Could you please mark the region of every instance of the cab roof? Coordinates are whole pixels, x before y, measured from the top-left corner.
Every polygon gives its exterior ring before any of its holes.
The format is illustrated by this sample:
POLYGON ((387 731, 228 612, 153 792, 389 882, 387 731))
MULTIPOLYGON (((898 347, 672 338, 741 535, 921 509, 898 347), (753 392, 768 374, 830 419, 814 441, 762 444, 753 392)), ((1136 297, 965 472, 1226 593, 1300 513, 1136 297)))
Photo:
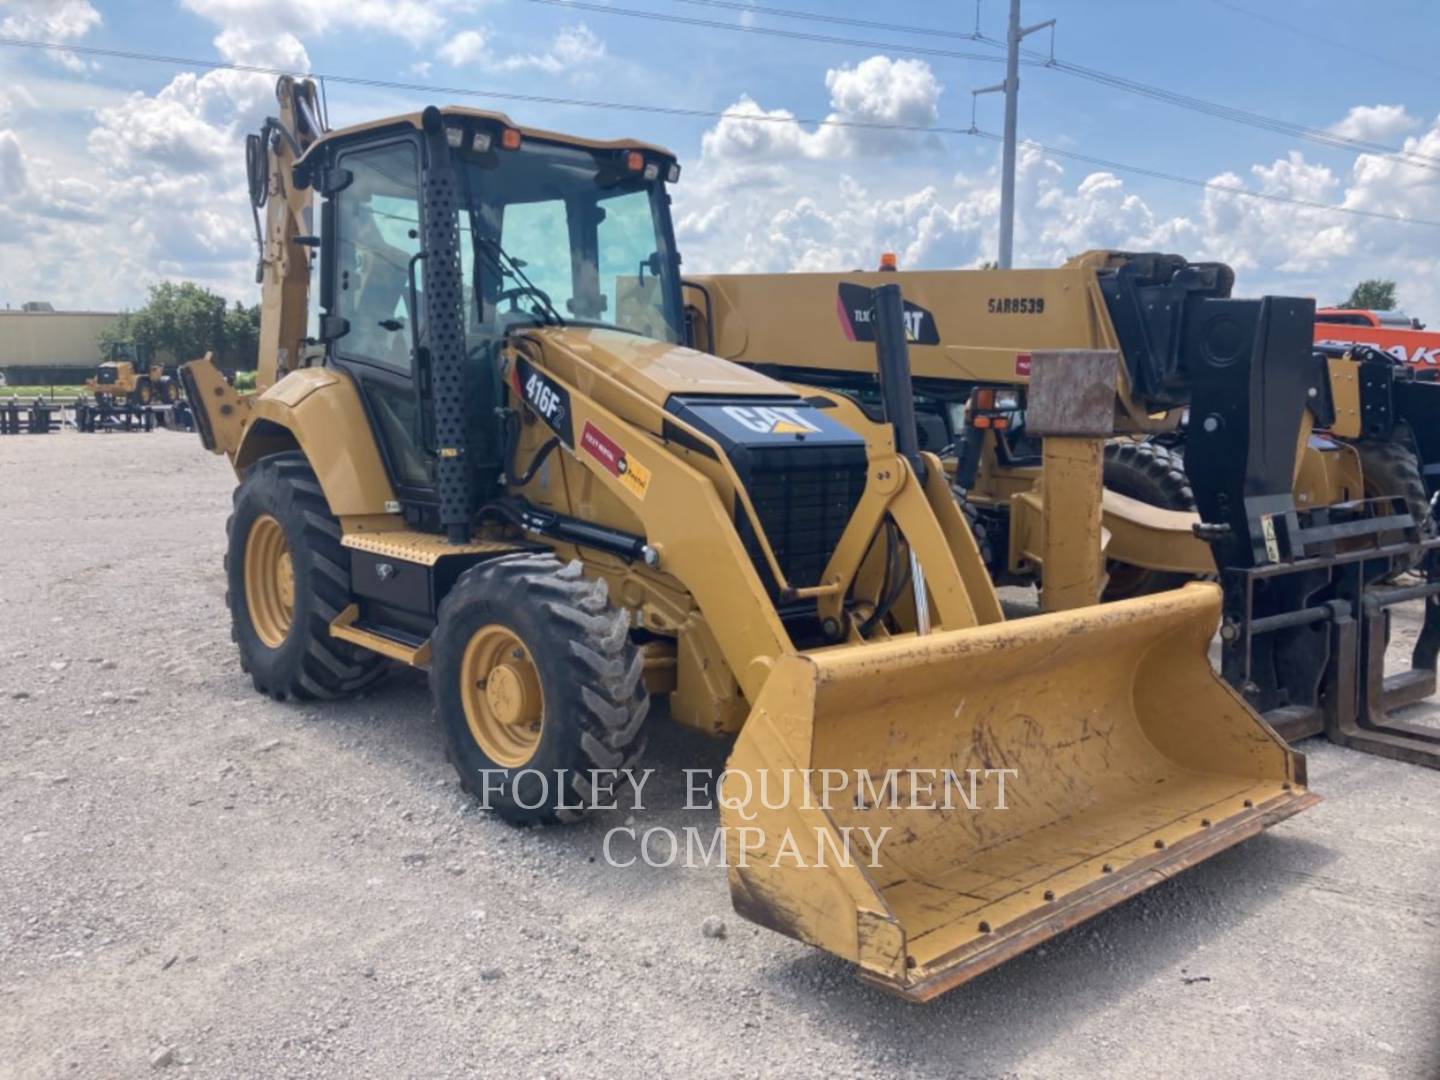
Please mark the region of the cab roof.
MULTIPOLYGON (((443 119, 479 120, 519 130, 523 138, 557 143, 598 150, 639 150, 654 153, 673 161, 677 155, 662 146, 632 139, 598 140, 516 124, 504 113, 461 106, 444 106, 439 109, 443 119)), ((417 111, 377 119, 326 132, 307 148, 304 158, 308 158, 318 147, 336 142, 344 142, 361 134, 386 128, 407 126, 422 131, 424 111, 417 111)))

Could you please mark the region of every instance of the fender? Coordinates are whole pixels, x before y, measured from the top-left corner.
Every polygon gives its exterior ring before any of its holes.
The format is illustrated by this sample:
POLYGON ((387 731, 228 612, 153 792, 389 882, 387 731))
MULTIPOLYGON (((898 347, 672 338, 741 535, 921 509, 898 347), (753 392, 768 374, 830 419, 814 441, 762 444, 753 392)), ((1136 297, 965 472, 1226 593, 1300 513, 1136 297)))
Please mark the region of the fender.
POLYGON ((353 381, 344 373, 324 368, 297 369, 253 400, 250 422, 246 425, 232 463, 239 474, 261 457, 287 448, 282 444, 287 440, 304 453, 316 474, 332 513, 338 517, 384 514, 397 501, 378 451, 378 443, 353 381))
POLYGON ((197 426, 207 449, 228 455, 238 476, 265 455, 300 450, 314 469, 332 513, 339 517, 392 513, 396 498, 380 457, 377 442, 353 381, 344 373, 331 368, 304 368, 294 371, 259 395, 237 395, 208 358, 185 365, 184 374, 189 398, 196 412, 197 426))

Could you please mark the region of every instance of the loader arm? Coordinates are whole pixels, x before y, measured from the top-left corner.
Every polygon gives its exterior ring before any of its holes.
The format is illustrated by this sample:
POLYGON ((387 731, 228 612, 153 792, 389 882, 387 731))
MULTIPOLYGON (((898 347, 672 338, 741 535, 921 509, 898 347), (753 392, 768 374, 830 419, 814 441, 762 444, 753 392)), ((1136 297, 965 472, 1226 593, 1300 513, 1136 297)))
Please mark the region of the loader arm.
MULTIPOLYGON (((765 571, 785 561, 770 545, 736 462, 754 450, 732 446, 706 427, 704 407, 676 408, 674 389, 655 373, 674 363, 699 385, 728 377, 705 354, 644 351, 572 329, 528 333, 527 359, 554 388, 521 400, 561 401, 566 421, 550 425, 572 461, 624 511, 605 523, 638 529, 660 575, 691 597, 750 706, 726 768, 728 791, 721 813, 734 904, 745 917, 850 959, 872 980, 909 998, 924 1000, 1310 805, 1302 761, 1212 672, 1205 652, 1221 607, 1216 586, 1006 623, 936 457, 918 454, 925 481, 895 442, 899 430, 828 394, 792 400, 790 417, 808 424, 829 413, 865 441, 865 486, 815 588, 797 589, 765 581, 765 571), (890 634, 863 634, 851 608, 867 550, 885 537, 886 521, 893 521, 923 572, 932 622, 926 633, 908 616, 890 634), (1014 803, 947 814, 914 803, 858 805, 860 788, 895 777, 958 776, 1017 769, 1014 803), (835 643, 797 647, 780 606, 799 600, 849 627, 835 643), (790 862, 796 844, 851 853, 852 859, 790 862), (735 530, 746 523, 761 530, 761 552, 742 543, 735 530), (783 783, 790 796, 769 807, 757 793, 783 783), (839 792, 823 787, 833 777, 846 778, 839 792), (704 447, 692 464, 679 451, 704 447)), ((750 414, 763 402, 764 383, 755 382, 750 414)), ((721 401, 739 402, 732 384, 721 401)))

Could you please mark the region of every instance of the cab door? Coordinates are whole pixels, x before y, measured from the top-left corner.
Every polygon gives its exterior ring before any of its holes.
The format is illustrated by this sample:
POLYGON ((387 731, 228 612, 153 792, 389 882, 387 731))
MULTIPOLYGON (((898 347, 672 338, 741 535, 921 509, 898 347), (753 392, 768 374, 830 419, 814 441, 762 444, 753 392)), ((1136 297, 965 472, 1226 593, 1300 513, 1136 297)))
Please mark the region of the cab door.
POLYGON ((379 442, 392 485, 402 503, 418 508, 435 504, 435 459, 424 435, 424 420, 417 386, 413 344, 421 334, 423 271, 420 216, 420 148, 417 138, 404 134, 340 151, 328 173, 321 227, 327 232, 321 290, 325 314, 321 321, 321 335, 328 341, 330 358, 355 378, 379 442))

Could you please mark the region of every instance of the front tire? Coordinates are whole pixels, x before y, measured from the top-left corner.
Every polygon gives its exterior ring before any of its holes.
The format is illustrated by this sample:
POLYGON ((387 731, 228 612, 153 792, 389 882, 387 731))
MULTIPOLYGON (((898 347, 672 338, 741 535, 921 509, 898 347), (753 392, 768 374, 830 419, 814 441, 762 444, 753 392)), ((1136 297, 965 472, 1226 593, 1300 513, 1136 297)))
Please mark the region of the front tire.
POLYGON ((441 603, 432 643, 431 690, 449 754, 464 789, 507 820, 522 824, 555 823, 580 817, 575 807, 593 802, 592 771, 625 769, 639 757, 644 745, 643 726, 650 702, 643 681, 643 657, 630 640, 627 614, 610 605, 606 583, 584 578, 580 562, 564 564, 548 553, 512 555, 482 563, 465 572, 441 603))
POLYGON ((364 688, 381 675, 387 662, 377 655, 329 636, 330 624, 350 602, 350 562, 338 521, 331 514, 319 484, 302 454, 283 454, 264 458, 249 470, 236 493, 234 511, 227 525, 226 598, 242 669, 250 674, 256 690, 277 700, 332 699, 364 688))
MULTIPOLYGON (((1193 512, 1196 508, 1195 498, 1180 455, 1155 442, 1138 442, 1126 439, 1107 443, 1104 449, 1103 485, 1112 491, 1163 509, 1193 512)), ((1109 579, 1101 599, 1107 601, 1137 597, 1178 588, 1191 579, 1188 575, 1150 569, 1112 560, 1108 564, 1109 579)))
MULTIPOLYGON (((1398 496, 1403 498, 1418 527, 1420 540, 1433 538, 1437 532, 1437 525, 1431 511, 1417 452, 1413 448, 1413 436, 1407 427, 1400 425, 1390 440, 1361 440, 1353 443, 1360 459, 1365 497, 1369 499, 1398 496)), ((1392 570, 1385 580, 1392 580, 1407 571, 1417 568, 1423 561, 1423 555, 1410 559, 1399 557, 1392 560, 1392 570)), ((1404 543, 1406 538, 1403 532, 1383 533, 1378 538, 1382 543, 1391 544, 1404 543)))

